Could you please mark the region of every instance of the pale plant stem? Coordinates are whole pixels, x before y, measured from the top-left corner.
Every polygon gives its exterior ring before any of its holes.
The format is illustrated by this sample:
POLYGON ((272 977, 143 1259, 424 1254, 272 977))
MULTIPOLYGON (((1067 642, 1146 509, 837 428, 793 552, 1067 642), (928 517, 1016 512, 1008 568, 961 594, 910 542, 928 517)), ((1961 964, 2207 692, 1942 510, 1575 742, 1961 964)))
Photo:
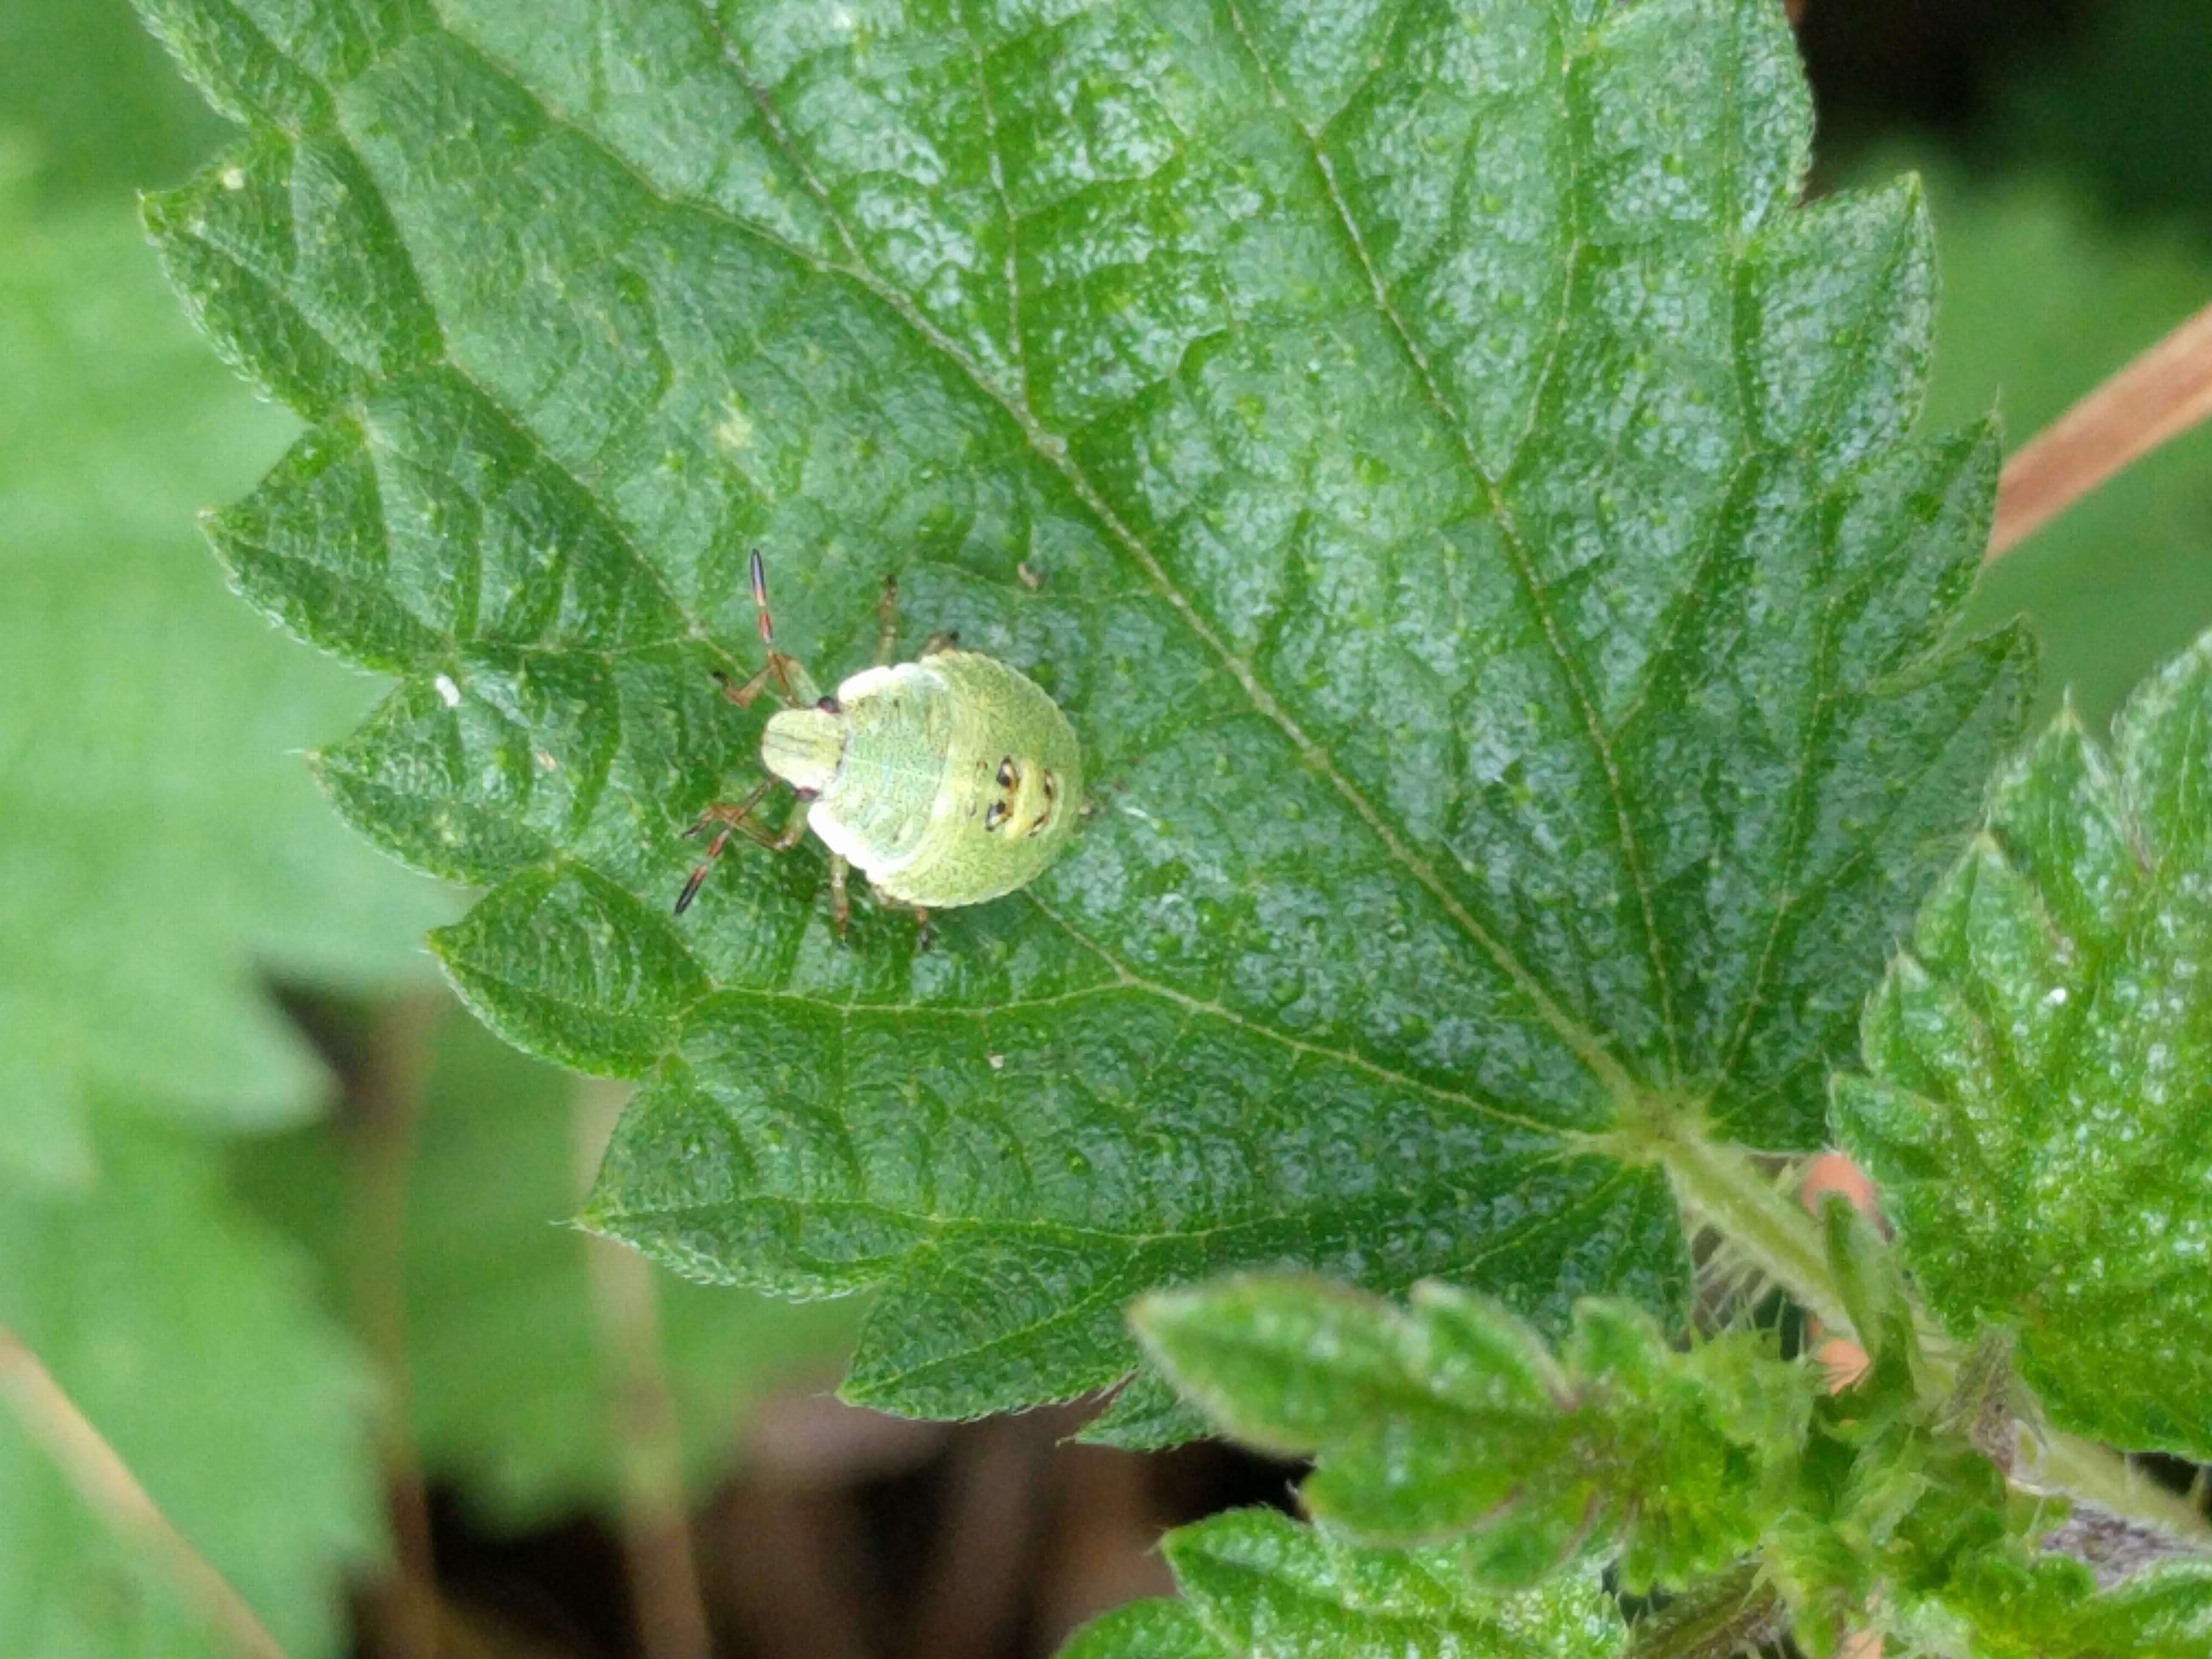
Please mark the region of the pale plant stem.
POLYGON ((439 1614, 428 1510, 420 1461, 413 1442, 406 1319, 406 1211, 432 1036, 447 1005, 440 996, 403 997, 375 1024, 366 1062, 353 1080, 348 1123, 349 1291, 356 1328, 377 1368, 379 1385, 375 1432, 395 1549, 393 1569, 368 1589, 366 1622, 371 1650, 389 1659, 434 1659, 439 1645, 439 1614))
POLYGON ((0 1389, 31 1439, 51 1456, 85 1502, 126 1541, 167 1576, 232 1651, 248 1659, 283 1659, 283 1651, 249 1606, 161 1510, 131 1470, 27 1346, 10 1329, 0 1325, 0 1389))
MULTIPOLYGON (((623 1548, 632 1587, 638 1636, 647 1659, 708 1659, 711 1640, 689 1527, 675 1406, 662 1364, 657 1294, 651 1266, 638 1253, 610 1239, 585 1237, 596 1345, 601 1365, 620 1488, 623 1548)), ((574 1142, 580 1181, 588 1187, 629 1092, 627 1085, 584 1078, 575 1085, 574 1142)))
POLYGON ((1986 556, 1992 562, 2134 461, 2212 416, 2212 307, 2207 307, 2094 390, 2010 458, 2002 475, 1995 524, 1986 556))
MULTIPOLYGON (((1692 1133, 1667 1139, 1656 1148, 1680 1202, 1692 1215, 1719 1229, 1750 1261, 1836 1334, 1856 1334, 1828 1266, 1820 1225, 1746 1152, 1692 1133)), ((2192 1504, 2143 1477, 2116 1453, 2077 1437, 2051 1430, 2039 1437, 2031 1462, 2035 1483, 2164 1531, 2201 1552, 2212 1553, 2212 1525, 2192 1504)), ((1947 1394, 1956 1373, 1948 1343, 1923 1321, 1930 1389, 1947 1394)))

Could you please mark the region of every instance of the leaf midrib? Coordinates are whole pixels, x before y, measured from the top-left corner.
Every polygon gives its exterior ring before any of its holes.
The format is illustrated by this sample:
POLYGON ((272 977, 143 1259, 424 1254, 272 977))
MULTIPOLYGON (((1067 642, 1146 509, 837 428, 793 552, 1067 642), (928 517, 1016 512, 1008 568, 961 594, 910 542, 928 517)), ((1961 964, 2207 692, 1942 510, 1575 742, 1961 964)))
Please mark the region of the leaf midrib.
MULTIPOLYGON (((1626 1069, 1594 1031, 1568 1013, 1530 969, 1457 898, 1432 864, 1413 849, 1259 678, 1252 665, 1216 633, 1146 544, 1120 516, 1059 437, 1038 418, 1026 399, 1000 387, 976 361, 867 263, 826 189, 791 138, 769 98, 710 8, 701 3, 699 11, 723 53, 725 62, 754 103, 778 151, 793 169, 846 250, 848 264, 830 266, 814 256, 803 256, 815 269, 845 275, 890 308, 917 336, 1015 422, 1033 451, 1051 466, 1136 562, 1194 635, 1228 669, 1255 709, 1283 732, 1307 763, 1337 791, 1389 852, 1530 1002, 1545 1022, 1617 1101, 1638 1092, 1626 1069)), ((723 214, 726 222, 749 234, 754 229, 747 222, 723 214)), ((999 166, 994 145, 992 156, 994 179, 999 166)), ((659 197, 648 180, 640 185, 659 197)))
MULTIPOLYGON (((1627 809, 1619 768, 1577 661, 1566 647, 1558 622, 1538 580, 1523 537, 1498 483, 1483 468, 1466 423, 1444 394, 1425 352, 1404 321, 1373 258, 1322 142, 1326 126, 1310 127, 1288 108, 1269 64, 1245 24, 1238 0, 1222 0, 1235 32, 1279 109, 1298 132, 1380 315, 1408 361, 1436 414, 1460 448, 1462 461, 1484 494, 1509 565, 1577 711, 1606 783, 1626 872, 1638 898, 1669 1060, 1679 1074, 1681 1060, 1670 980, 1662 947, 1649 876, 1627 809)), ((1564 299, 1532 416, 1565 330, 1567 299, 1564 299)), ((1582 251, 1578 241, 1570 246, 1570 270, 1582 251)), ((1626 1078, 1613 1091, 1617 1101, 1626 1094, 1626 1078)))
MULTIPOLYGON (((1200 1243, 1231 1236, 1375 1212, 1387 1218, 1402 1216, 1405 1188, 1347 1199, 1339 1194, 1296 1206, 1257 1212, 1186 1228, 1138 1230, 1054 1218, 956 1213, 903 1208, 878 1198, 766 1194, 632 1206, 591 1204, 583 1216, 586 1225, 598 1229, 611 1221, 643 1217, 726 1220, 733 1209, 800 1209, 810 1216, 845 1213, 907 1224, 928 1231, 923 1247, 938 1248, 950 1234, 969 1233, 986 1237, 1035 1238, 1072 1246, 1102 1241, 1125 1250, 1154 1246, 1200 1243)), ((1445 1277, 1574 1224, 1609 1206, 1620 1188, 1640 1180, 1639 1172, 1620 1166, 1570 1203, 1483 1241, 1480 1247, 1430 1277, 1445 1277)), ((1441 1175, 1413 1189, 1456 1195, 1459 1190, 1441 1175)), ((883 1255, 882 1261, 905 1261, 912 1252, 904 1250, 883 1255)))
MULTIPOLYGON (((1433 865, 1413 849, 1257 677, 1251 665, 1214 631, 1148 545, 1116 512, 1060 439, 1021 398, 1010 392, 861 256, 847 225, 711 9, 699 5, 701 21, 720 46, 725 64, 761 114, 763 128, 846 248, 847 262, 833 262, 709 201, 684 198, 682 205, 822 273, 852 280, 901 319, 913 333, 1012 421, 1034 453, 1053 468, 1240 686, 1254 708, 1285 734, 1300 756, 1347 804, 1391 856, 1513 984, 1547 1026, 1620 1106, 1638 1100, 1643 1092, 1596 1032, 1567 1012, 1529 968, 1460 900, 1433 865)), ((434 28, 489 64, 551 124, 575 134, 650 199, 670 207, 678 203, 590 127, 558 110, 516 69, 453 23, 441 0, 434 0, 434 28)), ((497 407, 503 407, 453 356, 440 318, 441 361, 497 407)), ((598 495, 555 458, 526 424, 514 424, 541 457, 595 500, 598 495)), ((356 82, 420 36, 420 31, 397 39, 347 77, 356 82)), ((672 601, 700 641, 726 659, 729 653, 672 593, 672 601)), ((629 550, 667 592, 665 577, 633 546, 629 550)), ((304 77, 331 89, 332 82, 286 57, 304 77)), ((1480 468, 1470 465, 1474 476, 1488 487, 1480 468)))

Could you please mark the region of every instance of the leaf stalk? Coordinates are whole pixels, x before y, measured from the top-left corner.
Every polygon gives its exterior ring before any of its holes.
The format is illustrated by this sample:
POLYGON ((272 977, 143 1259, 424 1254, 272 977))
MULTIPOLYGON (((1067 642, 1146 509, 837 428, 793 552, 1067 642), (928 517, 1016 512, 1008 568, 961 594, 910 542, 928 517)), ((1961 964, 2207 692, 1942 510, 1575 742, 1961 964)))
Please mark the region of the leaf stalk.
MULTIPOLYGON (((1679 1132, 1653 1138, 1653 1147, 1685 1212, 1721 1231, 1746 1258, 1836 1334, 1857 1336, 1831 1266, 1818 1224, 1750 1155, 1736 1146, 1679 1132)), ((2212 1553, 2212 1523, 2189 1502, 2138 1474, 2122 1456, 2099 1444, 2055 1429, 2038 1434, 2014 1478, 2028 1490, 2059 1493, 2167 1534, 2199 1553, 2212 1553)), ((1920 1310, 1915 1312, 1927 1358, 1923 1388, 1935 1402, 1948 1398, 1956 1382, 1959 1363, 1953 1346, 1920 1310)))

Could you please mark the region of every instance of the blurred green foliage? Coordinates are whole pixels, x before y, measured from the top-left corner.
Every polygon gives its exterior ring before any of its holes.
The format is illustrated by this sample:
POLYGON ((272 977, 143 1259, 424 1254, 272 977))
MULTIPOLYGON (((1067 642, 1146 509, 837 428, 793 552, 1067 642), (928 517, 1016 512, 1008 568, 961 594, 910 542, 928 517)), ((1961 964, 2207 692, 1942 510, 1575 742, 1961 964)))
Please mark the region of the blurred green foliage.
MULTIPOLYGON (((586 1251, 617 1249, 567 1225, 597 1158, 583 1084, 509 1048, 457 1009, 441 1021, 414 1143, 404 1249, 409 1402, 416 1447, 433 1476, 458 1481, 487 1521, 515 1528, 575 1508, 614 1508, 620 1468, 602 1344, 595 1342, 586 1251)), ((676 1407, 687 1476, 696 1490, 730 1469, 745 1406, 776 1383, 830 1387, 860 1310, 855 1300, 788 1306, 734 1290, 692 1285, 656 1270, 663 1365, 676 1407)), ((361 1202, 349 1128, 325 1125, 283 1139, 242 1144, 235 1155, 242 1185, 258 1206, 310 1243, 326 1266, 329 1295, 341 1300, 361 1271, 361 1242, 347 1224, 361 1202)))
MULTIPOLYGON (((340 1573, 367 1569, 382 1552, 380 1506, 363 1425, 371 1387, 365 1369, 334 1324, 315 1309, 301 1254, 223 1194, 218 1163, 197 1138, 104 1112, 94 1135, 101 1177, 83 1192, 0 1190, 0 1321, 18 1333, 108 1440, 170 1519, 245 1598, 295 1659, 343 1650, 340 1573)), ((222 1651, 159 1571, 126 1551, 103 1517, 88 1513, 46 1454, 0 1412, 0 1651, 15 1659, 72 1659, 133 1654, 177 1659, 222 1651)))
MULTIPOLYGON (((265 994, 264 973, 366 988, 423 975, 414 939, 447 903, 431 884, 401 875, 334 827, 293 750, 360 708, 362 687, 287 647, 232 600, 191 526, 192 510, 268 464, 291 422, 253 401, 190 336, 121 198, 33 209, 20 164, 0 191, 0 1322, 16 1330, 139 1476, 152 1498, 296 1655, 335 1651, 343 1641, 340 1575, 365 1567, 381 1549, 380 1502, 362 1425, 368 1381, 338 1326, 314 1303, 301 1254, 229 1200, 203 1133, 301 1121, 331 1092, 324 1067, 265 994)), ((157 1574, 132 1561, 7 1415, 0 1419, 0 1653, 191 1653, 204 1638, 157 1574)))
POLYGON ((34 147, 39 161, 39 189, 42 200, 57 204, 97 198, 121 204, 138 188, 173 182, 221 142, 226 129, 179 75, 126 0, 0 0, 0 135, 34 147))

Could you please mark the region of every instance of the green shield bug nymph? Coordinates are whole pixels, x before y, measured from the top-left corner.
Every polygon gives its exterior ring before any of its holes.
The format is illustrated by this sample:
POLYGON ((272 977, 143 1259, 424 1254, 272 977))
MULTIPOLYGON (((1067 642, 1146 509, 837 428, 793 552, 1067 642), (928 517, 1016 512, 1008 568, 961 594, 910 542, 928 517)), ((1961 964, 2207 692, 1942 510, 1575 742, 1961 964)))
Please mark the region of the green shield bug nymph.
POLYGON ((775 649, 762 556, 754 551, 750 571, 767 665, 741 686, 723 681, 724 696, 744 707, 772 686, 787 706, 770 716, 762 738, 762 762, 770 775, 742 801, 712 805, 687 834, 714 833, 703 860, 692 872, 674 908, 686 909, 735 831, 779 851, 794 847, 810 827, 830 849, 833 921, 842 936, 848 921, 848 866, 860 867, 882 901, 921 913, 984 902, 1022 888, 1065 850, 1082 801, 1081 751, 1069 722, 1048 695, 1022 672, 984 653, 957 649, 946 635, 933 636, 915 661, 892 664, 897 632, 895 581, 888 578, 879 607, 877 665, 844 679, 834 696, 822 696, 799 662, 775 649), (779 781, 792 786, 799 804, 779 836, 754 821, 754 811, 779 781))

